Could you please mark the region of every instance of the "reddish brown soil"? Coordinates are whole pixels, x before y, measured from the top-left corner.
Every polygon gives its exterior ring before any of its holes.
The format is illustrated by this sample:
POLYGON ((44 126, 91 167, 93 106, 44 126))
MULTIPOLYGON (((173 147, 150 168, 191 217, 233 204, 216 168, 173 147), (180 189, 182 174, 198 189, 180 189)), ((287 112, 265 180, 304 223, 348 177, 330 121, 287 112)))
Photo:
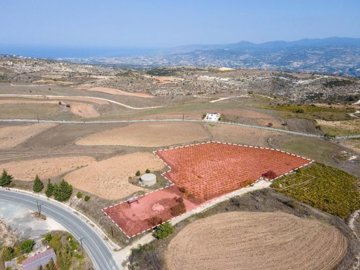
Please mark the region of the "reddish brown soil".
MULTIPOLYGON (((173 217, 170 208, 174 206, 178 203, 176 200, 182 197, 182 193, 174 186, 167 188, 150 193, 130 203, 124 202, 115 206, 107 208, 103 210, 113 221, 120 226, 122 230, 128 237, 132 237, 160 223, 170 219, 173 217)), ((197 204, 187 199, 183 199, 185 206, 187 212, 195 208, 197 204)))
POLYGON ((166 174, 177 186, 185 188, 186 192, 193 195, 199 199, 208 200, 240 188, 254 182, 258 179, 265 173, 271 170, 278 176, 279 176, 309 162, 309 161, 303 158, 291 155, 278 151, 270 149, 264 149, 217 143, 208 143, 187 147, 158 151, 157 154, 173 169, 166 174))
MULTIPOLYGON (((217 143, 208 143, 192 146, 160 151, 156 153, 173 169, 165 174, 174 182, 174 186, 153 192, 141 197, 130 203, 126 202, 104 209, 105 213, 115 222, 128 237, 132 237, 180 214, 171 210, 177 203, 176 199, 182 198, 185 206, 185 211, 190 211, 205 201, 238 189, 254 182, 264 174, 270 171, 273 176, 281 175, 309 162, 307 159, 280 152, 275 150, 255 148, 217 143)), ((184 207, 180 207, 176 210, 183 209, 184 207)))

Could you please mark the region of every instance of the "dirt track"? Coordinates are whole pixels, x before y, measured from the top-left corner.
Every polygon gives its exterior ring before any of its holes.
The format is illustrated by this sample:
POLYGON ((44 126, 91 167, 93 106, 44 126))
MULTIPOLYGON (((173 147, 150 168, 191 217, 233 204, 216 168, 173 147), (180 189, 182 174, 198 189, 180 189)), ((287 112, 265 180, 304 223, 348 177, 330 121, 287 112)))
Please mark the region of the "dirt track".
POLYGON ((299 218, 295 216, 279 212, 267 213, 241 212, 230 212, 216 215, 199 220, 187 226, 172 239, 166 253, 167 268, 172 270, 203 269, 243 269, 252 270, 265 269, 269 270, 332 269, 336 266, 346 253, 347 245, 346 238, 334 227, 315 220, 299 218))

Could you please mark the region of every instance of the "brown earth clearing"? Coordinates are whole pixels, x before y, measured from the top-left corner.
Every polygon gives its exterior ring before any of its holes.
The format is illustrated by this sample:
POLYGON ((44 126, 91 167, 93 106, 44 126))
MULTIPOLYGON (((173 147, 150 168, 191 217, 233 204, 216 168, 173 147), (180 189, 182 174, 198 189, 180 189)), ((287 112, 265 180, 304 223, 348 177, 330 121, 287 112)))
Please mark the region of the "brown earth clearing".
POLYGON ((216 215, 196 221, 188 225, 173 238, 169 245, 165 256, 168 269, 217 269, 221 268, 228 269, 272 269, 277 270, 286 269, 333 269, 345 255, 347 248, 347 241, 343 234, 334 227, 315 220, 299 218, 295 216, 279 212, 267 213, 239 212, 231 212, 216 215))
POLYGON ((112 129, 90 135, 77 141, 77 144, 82 145, 123 145, 139 147, 157 147, 175 144, 189 143, 195 141, 202 141, 208 139, 208 135, 205 129, 201 125, 193 123, 172 123, 169 122, 165 123, 139 123, 131 124, 125 127, 112 129))
POLYGON ((147 169, 154 171, 161 170, 165 166, 163 162, 151 153, 141 152, 114 157, 97 162, 92 163, 88 166, 72 172, 66 175, 65 179, 71 183, 75 187, 79 189, 96 195, 104 199, 113 200, 123 198, 140 191, 145 191, 145 189, 129 183, 129 177, 133 177, 138 170, 143 173, 147 169))
POLYGON ((244 127, 219 124, 209 124, 207 125, 209 132, 213 135, 213 140, 217 140, 225 142, 239 143, 251 145, 264 146, 269 146, 267 142, 268 138, 277 136, 281 134, 281 133, 274 131, 264 130, 244 127))
POLYGON ((140 93, 128 92, 121 90, 113 88, 103 87, 93 87, 87 88, 86 86, 82 86, 78 88, 80 89, 95 92, 99 92, 114 95, 120 95, 136 97, 147 98, 151 98, 155 97, 151 95, 146 93, 140 93))
POLYGON ((18 180, 33 181, 37 174, 41 179, 46 179, 54 177, 59 176, 67 172, 81 167, 86 166, 94 162, 95 160, 94 158, 87 156, 73 156, 71 157, 53 157, 36 159, 19 161, 14 161, 6 163, 0 164, 0 169, 3 170, 3 169, 7 170, 9 174, 13 175, 14 178, 18 180))
MULTIPOLYGON (((59 105, 59 101, 51 100, 40 100, 18 99, 0 99, 0 104, 58 104, 58 105, 63 107, 65 111, 66 110, 69 110, 74 114, 84 118, 90 118, 97 117, 100 115, 97 110, 96 110, 92 104, 76 102, 68 102, 60 104, 59 105), (70 108, 66 107, 66 105, 70 106, 70 108)), ((36 110, 35 106, 33 110, 36 110)))
POLYGON ((0 127, 0 149, 8 149, 16 146, 24 142, 28 139, 48 129, 56 126, 56 124, 34 124, 30 125, 22 125, 10 126, 0 127))

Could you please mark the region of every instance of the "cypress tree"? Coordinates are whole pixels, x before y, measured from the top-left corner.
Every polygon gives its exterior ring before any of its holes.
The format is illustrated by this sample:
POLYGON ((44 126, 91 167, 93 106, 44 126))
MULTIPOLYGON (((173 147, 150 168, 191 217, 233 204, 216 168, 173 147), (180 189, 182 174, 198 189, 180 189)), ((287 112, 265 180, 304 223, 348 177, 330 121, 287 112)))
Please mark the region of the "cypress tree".
POLYGON ((36 175, 33 185, 33 191, 39 193, 37 192, 41 192, 44 188, 44 184, 43 183, 38 176, 39 175, 36 175))

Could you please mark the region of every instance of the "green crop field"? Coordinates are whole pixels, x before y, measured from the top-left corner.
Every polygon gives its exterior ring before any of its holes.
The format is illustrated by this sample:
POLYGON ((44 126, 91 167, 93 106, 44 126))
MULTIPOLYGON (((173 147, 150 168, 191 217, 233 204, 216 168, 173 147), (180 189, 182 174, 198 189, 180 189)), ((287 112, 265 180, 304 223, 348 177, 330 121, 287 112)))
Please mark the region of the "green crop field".
POLYGON ((360 208, 360 193, 358 180, 353 176, 345 172, 338 169, 317 163, 311 166, 298 170, 296 173, 280 178, 274 181, 271 187, 278 191, 321 210, 345 219, 353 212, 360 208))

